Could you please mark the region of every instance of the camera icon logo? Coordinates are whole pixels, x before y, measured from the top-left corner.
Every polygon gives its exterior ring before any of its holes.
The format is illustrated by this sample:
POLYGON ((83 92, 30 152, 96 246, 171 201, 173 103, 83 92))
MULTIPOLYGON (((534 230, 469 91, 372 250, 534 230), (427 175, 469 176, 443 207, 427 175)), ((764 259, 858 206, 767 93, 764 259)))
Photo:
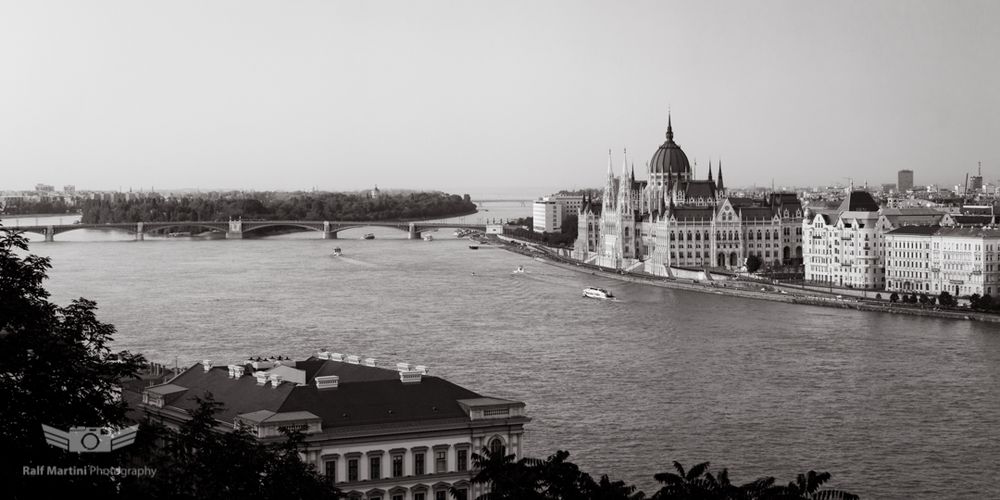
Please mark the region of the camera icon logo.
POLYGON ((110 452, 134 443, 139 425, 118 429, 107 427, 73 427, 67 432, 43 424, 42 429, 48 444, 61 449, 79 453, 92 452, 110 452))

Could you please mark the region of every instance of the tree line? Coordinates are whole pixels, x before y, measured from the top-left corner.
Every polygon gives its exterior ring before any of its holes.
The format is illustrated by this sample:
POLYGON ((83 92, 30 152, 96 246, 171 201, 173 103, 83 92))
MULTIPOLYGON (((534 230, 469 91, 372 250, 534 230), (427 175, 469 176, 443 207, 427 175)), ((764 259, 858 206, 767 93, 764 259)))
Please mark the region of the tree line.
POLYGON ((423 219, 446 217, 474 213, 477 207, 467 194, 463 196, 438 192, 415 192, 411 193, 385 194, 374 197, 361 193, 245 193, 216 196, 187 196, 179 198, 162 198, 154 197, 126 200, 86 200, 81 203, 82 222, 96 224, 126 222, 219 221, 239 218, 251 220, 340 220, 363 221, 423 219))
MULTIPOLYGON (((959 307, 958 298, 954 296, 947 291, 942 291, 939 295, 935 296, 924 293, 900 294, 896 292, 892 292, 889 296, 889 301, 893 303, 916 304, 923 306, 934 306, 936 305, 947 308, 955 308, 959 307)), ((977 293, 973 293, 969 297, 968 309, 985 312, 1000 312, 1000 297, 995 298, 988 294, 981 295, 977 293)), ((877 294, 876 298, 881 300, 881 294, 877 294)))

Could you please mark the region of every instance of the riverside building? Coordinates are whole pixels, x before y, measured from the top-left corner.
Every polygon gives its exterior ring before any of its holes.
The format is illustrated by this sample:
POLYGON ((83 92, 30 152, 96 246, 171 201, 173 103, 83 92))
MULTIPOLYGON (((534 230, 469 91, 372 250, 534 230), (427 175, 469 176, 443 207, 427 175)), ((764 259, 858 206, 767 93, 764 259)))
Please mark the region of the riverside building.
POLYGON ((880 289, 886 287, 885 260, 885 236, 889 231, 906 226, 935 225, 940 223, 944 213, 928 208, 881 208, 869 192, 850 189, 849 193, 837 209, 809 211, 802 223, 804 245, 805 281, 855 288, 880 289))
POLYGON ((758 256, 766 266, 801 263, 802 254, 802 205, 793 193, 773 193, 762 199, 730 197, 724 183, 721 160, 715 176, 710 161, 707 179, 696 179, 686 154, 675 141, 671 121, 668 116, 666 140, 655 152, 646 167, 646 180, 637 180, 626 154, 620 175, 614 176, 610 151, 606 182, 600 202, 586 198, 581 207, 578 222, 578 238, 574 246, 573 257, 582 261, 610 268, 645 272, 661 276, 671 276, 675 267, 740 269, 749 255, 758 256))
POLYGON ((886 234, 886 290, 891 292, 939 294, 945 290, 956 297, 975 295, 1000 295, 1000 229, 989 227, 950 227, 924 226, 920 227, 902 227, 886 234))
POLYGON ((211 392, 226 408, 216 415, 219 432, 242 427, 264 442, 283 439, 281 427, 295 427, 305 434, 304 460, 315 465, 319 472, 329 475, 349 499, 384 500, 440 500, 456 498, 447 491, 454 486, 460 493, 457 498, 474 498, 483 493, 481 485, 472 485, 471 454, 487 448, 521 456, 523 426, 531 420, 525 415, 523 402, 484 396, 437 377, 427 375, 426 367, 399 363, 391 368, 382 367, 374 359, 323 351, 301 362, 285 359, 253 359, 227 366, 215 366, 208 360, 196 364, 165 384, 144 388, 140 406, 147 414, 175 428, 188 419, 196 404, 194 398, 211 392))

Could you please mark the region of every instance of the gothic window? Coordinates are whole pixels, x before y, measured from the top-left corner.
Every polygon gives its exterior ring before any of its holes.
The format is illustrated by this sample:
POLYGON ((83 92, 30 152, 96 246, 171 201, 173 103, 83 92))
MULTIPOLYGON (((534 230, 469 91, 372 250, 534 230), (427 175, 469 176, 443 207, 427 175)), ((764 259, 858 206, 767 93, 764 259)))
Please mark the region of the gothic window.
POLYGON ((699 241, 701 240, 701 236, 700 232, 696 232, 695 235, 695 240, 699 241))

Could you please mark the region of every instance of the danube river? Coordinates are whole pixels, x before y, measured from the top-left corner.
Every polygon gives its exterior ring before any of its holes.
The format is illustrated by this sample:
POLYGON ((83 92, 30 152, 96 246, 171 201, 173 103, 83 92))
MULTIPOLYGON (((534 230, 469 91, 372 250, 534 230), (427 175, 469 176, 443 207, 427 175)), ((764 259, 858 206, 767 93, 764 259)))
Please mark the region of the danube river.
MULTIPOLYGON (((635 483, 649 494, 656 490, 652 474, 669 469, 675 459, 689 466, 702 461, 730 469, 735 482, 772 474, 784 482, 809 468, 832 472, 832 485, 872 498, 998 498, 1000 487, 992 471, 1000 470, 1000 328, 994 325, 775 303, 619 283, 561 269, 497 249, 471 250, 448 231, 435 232, 435 241, 408 241, 404 232, 373 228, 376 240, 358 239, 365 230, 346 231, 338 241, 323 241, 316 232, 242 241, 169 239, 134 242, 99 232, 62 233, 54 243, 34 243, 31 251, 53 257, 48 289, 59 304, 80 296, 98 300, 101 318, 118 326, 116 347, 144 352, 152 359, 184 365, 206 358, 222 364, 261 354, 306 356, 320 348, 428 365, 433 373, 485 394, 524 400, 533 420, 527 427, 525 452, 541 457, 563 448, 587 471, 635 483), (581 288, 593 285, 613 289, 620 302, 581 299, 581 288), (330 257, 334 245, 343 248, 343 257, 330 257), (511 274, 520 265, 528 272, 511 274)), ((513 203, 478 215, 527 215, 528 208, 513 203)))

